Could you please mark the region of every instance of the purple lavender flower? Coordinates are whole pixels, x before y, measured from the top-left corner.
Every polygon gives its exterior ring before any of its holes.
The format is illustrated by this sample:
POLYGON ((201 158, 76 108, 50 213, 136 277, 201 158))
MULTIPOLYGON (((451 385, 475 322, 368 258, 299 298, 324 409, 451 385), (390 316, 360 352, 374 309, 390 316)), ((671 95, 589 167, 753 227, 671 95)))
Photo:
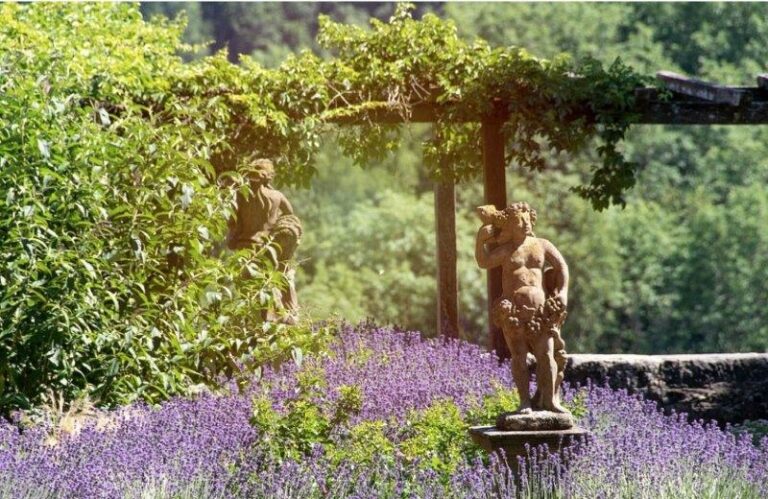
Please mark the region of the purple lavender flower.
MULTIPOLYGON (((193 399, 174 399, 156 408, 135 404, 109 413, 111 425, 100 429, 94 421, 76 435, 65 436, 54 446, 46 441, 51 428, 41 425, 20 431, 14 423, 0 423, 0 497, 123 498, 152 492, 153 496, 228 497, 435 497, 536 497, 553 492, 565 497, 697 497, 709 494, 723 497, 768 496, 768 445, 754 446, 747 435, 737 437, 712 424, 688 423, 682 415, 663 416, 653 404, 619 391, 590 386, 586 399, 588 411, 582 422, 595 434, 590 444, 567 454, 568 468, 561 459, 534 448, 516 477, 499 457, 462 462, 448 477, 400 455, 367 463, 331 459, 320 445, 300 461, 278 460, 268 454, 257 430, 249 424, 254 396, 266 395, 278 411, 285 410, 288 401, 296 397, 302 383, 318 379, 313 395, 322 407, 332 407, 342 386, 358 386, 363 395, 362 409, 348 424, 353 425, 365 421, 384 421, 391 427, 404 423, 410 411, 422 411, 439 401, 452 400, 464 414, 484 396, 495 392, 494 383, 511 386, 509 365, 475 346, 456 340, 422 339, 419 334, 368 325, 342 327, 328 354, 305 359, 302 366, 291 363, 268 369, 242 392, 233 386, 226 396, 203 395, 193 399)), ((399 439, 397 430, 386 436, 399 439)))

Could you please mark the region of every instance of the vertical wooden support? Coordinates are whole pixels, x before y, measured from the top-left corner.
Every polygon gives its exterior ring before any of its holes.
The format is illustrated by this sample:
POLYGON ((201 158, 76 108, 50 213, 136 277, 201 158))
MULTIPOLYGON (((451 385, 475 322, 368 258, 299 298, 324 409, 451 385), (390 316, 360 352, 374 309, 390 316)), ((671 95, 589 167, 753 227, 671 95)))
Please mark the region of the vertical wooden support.
POLYGON ((456 232, 455 219, 455 183, 451 179, 434 183, 434 196, 436 235, 437 276, 437 329, 438 333, 449 337, 458 338, 458 293, 457 270, 456 232))
MULTIPOLYGON (((497 116, 493 116, 481 121, 484 175, 484 193, 485 203, 494 205, 499 209, 505 208, 507 203, 506 194, 505 171, 505 144, 503 132, 503 119, 497 116)), ((489 348, 493 349, 501 358, 508 358, 510 354, 503 337, 502 331, 493 324, 491 310, 494 302, 502 293, 502 269, 498 267, 487 271, 487 285, 489 340, 489 348)))

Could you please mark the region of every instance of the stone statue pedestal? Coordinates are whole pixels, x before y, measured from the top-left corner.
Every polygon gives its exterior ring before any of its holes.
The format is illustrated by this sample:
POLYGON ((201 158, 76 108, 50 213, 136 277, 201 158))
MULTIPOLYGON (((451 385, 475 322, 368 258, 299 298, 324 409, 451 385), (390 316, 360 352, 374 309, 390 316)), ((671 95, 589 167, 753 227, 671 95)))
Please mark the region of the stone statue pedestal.
POLYGON ((585 428, 575 427, 565 430, 533 431, 510 431, 500 430, 494 426, 475 426, 468 429, 473 441, 489 452, 497 452, 502 448, 511 465, 514 457, 527 455, 526 444, 532 449, 542 444, 547 444, 550 453, 558 453, 579 441, 584 441, 589 437, 589 433, 585 428))
POLYGON ((527 414, 505 413, 499 415, 496 426, 474 426, 469 428, 471 439, 489 453, 503 450, 508 463, 513 469, 517 470, 517 457, 524 457, 528 455, 527 445, 531 450, 545 443, 550 453, 559 454, 565 449, 579 442, 587 442, 590 433, 585 429, 574 425, 573 419, 570 414, 563 414, 546 411, 538 411, 527 414))

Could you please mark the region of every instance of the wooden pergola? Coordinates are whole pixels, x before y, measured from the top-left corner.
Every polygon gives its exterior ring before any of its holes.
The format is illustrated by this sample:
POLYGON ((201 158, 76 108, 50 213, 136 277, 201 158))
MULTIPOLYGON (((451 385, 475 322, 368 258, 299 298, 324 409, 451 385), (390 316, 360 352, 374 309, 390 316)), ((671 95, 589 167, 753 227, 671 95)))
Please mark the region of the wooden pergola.
MULTIPOLYGON (((725 86, 688 78, 671 72, 661 71, 656 76, 665 88, 640 88, 635 90, 635 109, 621 111, 635 116, 633 124, 722 125, 747 125, 768 124, 768 75, 758 75, 756 87, 741 87, 725 86)), ((436 224, 437 293, 437 328, 441 335, 458 338, 458 291, 455 216, 455 183, 451 181, 435 182, 434 189, 436 224)), ((507 119, 505 102, 495 102, 492 111, 485 115, 475 117, 470 120, 481 123, 483 167, 484 202, 503 209, 507 204, 505 173, 505 140, 503 126, 507 119)), ((441 113, 440 105, 424 103, 414 106, 407 117, 397 110, 381 110, 370 112, 367 119, 380 123, 435 123, 441 113)), ((489 346, 502 358, 508 357, 509 353, 500 330, 494 326, 490 316, 490 306, 501 293, 501 268, 487 270, 487 299, 489 310, 489 346)), ((337 123, 354 123, 350 118, 340 118, 337 123)), ((585 106, 584 114, 589 118, 590 110, 585 106)))

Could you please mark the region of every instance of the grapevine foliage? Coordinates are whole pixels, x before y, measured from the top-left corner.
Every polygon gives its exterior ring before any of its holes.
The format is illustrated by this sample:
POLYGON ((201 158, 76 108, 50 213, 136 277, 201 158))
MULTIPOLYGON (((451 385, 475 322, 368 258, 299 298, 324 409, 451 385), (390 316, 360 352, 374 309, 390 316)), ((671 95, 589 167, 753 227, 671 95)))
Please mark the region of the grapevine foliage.
POLYGON ((326 17, 320 17, 319 43, 334 56, 324 60, 309 52, 290 57, 277 70, 265 71, 246 57, 242 64, 243 78, 251 81, 238 89, 243 100, 258 100, 261 107, 250 107, 253 134, 245 143, 260 154, 281 155, 286 169, 285 182, 305 185, 315 172, 312 160, 322 130, 335 123, 346 123, 338 129, 341 147, 361 165, 374 163, 398 145, 400 126, 377 121, 380 111, 397 112, 406 120, 419 105, 435 105, 437 112, 434 137, 424 144, 425 164, 433 178, 448 178, 459 181, 475 177, 481 172, 480 120, 493 116, 504 115, 508 160, 534 170, 544 170, 551 155, 579 152, 598 138, 597 151, 602 162, 594 167, 591 182, 575 189, 598 209, 624 202, 624 193, 634 185, 635 165, 625 159, 618 146, 631 122, 634 90, 649 81, 618 60, 606 69, 594 58, 577 62, 565 55, 549 60, 535 58, 520 47, 493 48, 480 39, 469 43, 458 36, 455 24, 427 13, 418 21, 411 16, 412 5, 401 3, 388 23, 372 19, 370 29, 336 23, 326 17))

